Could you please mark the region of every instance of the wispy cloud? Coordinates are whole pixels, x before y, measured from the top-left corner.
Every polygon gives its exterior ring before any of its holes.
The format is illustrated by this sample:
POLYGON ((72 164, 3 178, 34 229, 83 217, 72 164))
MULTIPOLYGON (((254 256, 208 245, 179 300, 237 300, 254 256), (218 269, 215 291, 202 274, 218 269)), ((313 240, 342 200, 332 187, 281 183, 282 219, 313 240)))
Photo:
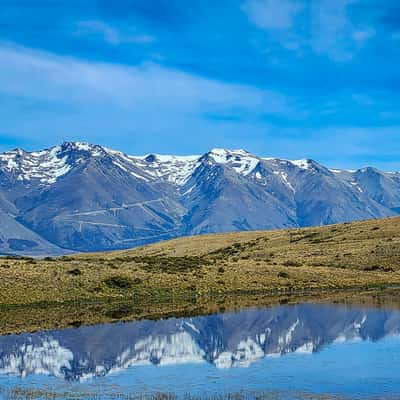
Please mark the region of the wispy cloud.
POLYGON ((349 6, 356 4, 360 0, 318 0, 310 2, 303 0, 246 0, 241 7, 251 22, 258 28, 268 31, 270 37, 280 44, 283 48, 304 54, 306 51, 341 62, 351 60, 357 51, 376 35, 376 30, 372 27, 356 24, 349 14, 349 6))
MULTIPOLYGON (((397 0, 217 0, 115 1, 92 0, 83 7, 77 2, 34 2, 6 2, 0 15, 0 71, 0 110, 1 132, 25 145, 39 148, 64 140, 86 140, 121 148, 132 153, 154 151, 166 152, 197 153, 214 146, 243 147, 260 154, 293 158, 308 156, 328 162, 333 153, 342 154, 341 166, 353 162, 367 164, 378 142, 381 154, 385 154, 385 147, 391 150, 397 137, 383 128, 392 127, 394 132, 400 132, 400 82, 398 78, 400 15, 397 0), (372 151, 356 152, 364 146, 362 135, 368 138, 372 151)), ((3 140, 3 147, 14 145, 3 140)))
POLYGON ((16 95, 64 101, 71 100, 82 102, 88 101, 105 102, 121 107, 161 106, 165 109, 174 109, 193 112, 197 110, 205 111, 238 110, 251 112, 276 113, 288 113, 290 109, 287 99, 279 93, 238 84, 231 84, 201 77, 151 63, 147 63, 137 66, 127 66, 114 64, 84 61, 69 57, 58 56, 48 53, 2 44, 0 48, 0 92, 16 95))
POLYGON ((368 40, 372 38, 376 35, 376 31, 374 29, 370 28, 367 28, 363 30, 355 30, 353 33, 353 39, 359 42, 363 42, 368 40))
POLYGON ((257 26, 264 29, 291 29, 294 24, 294 20, 297 15, 303 8, 303 6, 300 2, 292 0, 246 0, 242 6, 243 9, 253 23, 257 26))
MULTIPOLYGON (((152 63, 147 63, 137 66, 128 66, 104 63, 83 61, 75 58, 60 56, 2 43, 0 47, 0 96, 9 99, 7 105, 0 112, 4 129, 8 128, 7 132, 31 132, 32 122, 36 134, 43 128, 43 133, 56 130, 61 137, 71 137, 69 132, 73 132, 73 137, 96 141, 107 132, 130 132, 133 128, 141 132, 140 139, 146 142, 149 138, 143 139, 143 133, 156 133, 156 138, 168 133, 172 138, 174 129, 180 141, 189 134, 187 130, 199 138, 208 136, 210 140, 216 140, 216 131, 223 135, 224 127, 212 125, 206 115, 232 115, 239 116, 240 121, 226 121, 231 133, 241 128, 245 133, 252 129, 250 125, 244 127, 242 120, 253 120, 261 115, 295 115, 291 105, 292 100, 276 92, 238 84, 231 84, 186 73, 152 63), (39 109, 27 112, 24 119, 17 125, 13 124, 13 113, 17 107, 19 115, 24 114, 23 106, 33 104, 42 104, 39 109), (19 99, 17 105, 10 111, 12 104, 11 99, 19 99), (96 139, 86 136, 90 130, 96 139), (53 112, 57 104, 58 110, 53 112)), ((138 135, 124 141, 139 140, 138 135)), ((194 137, 190 144, 197 143, 194 137)))
POLYGON ((336 61, 348 61, 352 59, 355 53, 366 41, 374 36, 375 32, 372 28, 366 27, 359 27, 353 22, 348 13, 348 7, 358 2, 358 0, 321 0, 317 2, 313 2, 312 9, 312 18, 313 22, 312 26, 311 45, 312 49, 317 53, 321 55, 325 55, 336 61))
POLYGON ((77 27, 73 32, 74 35, 83 36, 97 36, 101 37, 104 41, 111 45, 117 45, 122 43, 126 43, 145 44, 151 43, 155 40, 153 36, 145 34, 141 34, 135 33, 133 29, 123 31, 112 26, 102 21, 98 20, 85 20, 77 23, 77 27))

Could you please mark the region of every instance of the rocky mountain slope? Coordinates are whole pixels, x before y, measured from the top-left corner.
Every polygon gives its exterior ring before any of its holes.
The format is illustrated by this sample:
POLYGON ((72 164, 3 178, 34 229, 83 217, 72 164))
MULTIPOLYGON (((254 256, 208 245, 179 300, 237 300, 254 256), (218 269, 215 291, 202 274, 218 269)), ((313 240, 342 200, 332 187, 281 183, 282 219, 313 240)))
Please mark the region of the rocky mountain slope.
POLYGON ((37 152, 26 152, 20 149, 0 154, 0 252, 26 254, 60 254, 67 250, 82 251, 97 251, 126 248, 185 235, 244 230, 257 230, 318 225, 398 215, 400 211, 400 172, 389 173, 370 168, 351 171, 329 169, 312 160, 292 161, 257 157, 243 150, 215 149, 201 156, 164 156, 160 155, 132 156, 100 146, 77 142, 67 142, 50 149, 37 152))

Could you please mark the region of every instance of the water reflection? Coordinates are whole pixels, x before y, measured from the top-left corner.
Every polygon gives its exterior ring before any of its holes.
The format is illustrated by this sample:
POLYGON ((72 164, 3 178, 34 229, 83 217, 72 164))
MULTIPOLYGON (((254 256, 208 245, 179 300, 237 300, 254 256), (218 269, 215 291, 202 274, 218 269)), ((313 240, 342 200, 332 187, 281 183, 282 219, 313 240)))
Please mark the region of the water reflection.
POLYGON ((400 312, 396 311, 306 304, 295 306, 283 306, 267 309, 252 309, 239 312, 200 317, 102 325, 65 330, 6 336, 0 337, 0 373, 17 375, 23 377, 35 374, 55 376, 70 381, 80 381, 141 365, 164 365, 194 363, 209 363, 220 369, 248 366, 257 360, 266 357, 275 357, 290 353, 314 353, 320 351, 323 347, 333 343, 361 340, 375 341, 390 335, 398 335, 400 331, 400 312))

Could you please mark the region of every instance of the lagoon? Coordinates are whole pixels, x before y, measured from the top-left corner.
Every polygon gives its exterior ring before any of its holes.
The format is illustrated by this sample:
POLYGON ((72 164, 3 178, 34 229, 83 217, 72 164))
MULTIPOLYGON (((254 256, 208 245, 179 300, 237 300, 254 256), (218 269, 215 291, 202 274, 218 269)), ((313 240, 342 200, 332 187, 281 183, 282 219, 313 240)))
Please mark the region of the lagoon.
POLYGON ((400 391, 400 311, 392 308, 378 308, 374 306, 358 306, 304 303, 296 305, 283 305, 266 308, 251 308, 238 311, 188 318, 172 318, 155 321, 147 320, 135 322, 107 324, 70 329, 0 336, 0 397, 5 399, 44 398, 94 398, 99 399, 163 397, 182 398, 189 395, 203 398, 236 396, 240 398, 303 399, 315 398, 356 399, 398 398, 400 391))

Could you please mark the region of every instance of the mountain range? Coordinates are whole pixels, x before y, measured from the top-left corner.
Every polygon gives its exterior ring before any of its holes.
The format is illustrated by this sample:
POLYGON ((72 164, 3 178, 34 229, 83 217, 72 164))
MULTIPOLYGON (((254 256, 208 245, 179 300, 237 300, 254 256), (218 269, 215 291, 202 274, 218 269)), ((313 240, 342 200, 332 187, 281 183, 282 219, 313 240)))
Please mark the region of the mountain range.
POLYGON ((292 161, 280 159, 259 157, 243 150, 214 149, 201 156, 170 156, 154 154, 131 156, 102 146, 79 142, 67 142, 46 150, 31 152, 18 149, 0 154, 0 254, 56 255, 76 251, 99 251, 128 248, 153 242, 188 235, 245 230, 260 230, 321 225, 358 220, 400 215, 400 172, 383 172, 371 167, 354 170, 330 169, 310 159, 292 161))

